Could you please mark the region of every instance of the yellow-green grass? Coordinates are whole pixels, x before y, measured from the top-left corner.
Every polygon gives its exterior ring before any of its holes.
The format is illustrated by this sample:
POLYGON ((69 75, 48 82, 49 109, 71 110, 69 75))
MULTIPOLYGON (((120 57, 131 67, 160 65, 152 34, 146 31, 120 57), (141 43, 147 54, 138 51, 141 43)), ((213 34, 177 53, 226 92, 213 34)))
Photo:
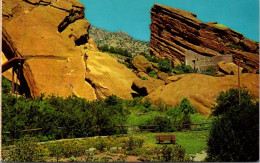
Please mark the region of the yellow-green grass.
MULTIPOLYGON (((145 140, 143 148, 153 149, 157 147, 161 147, 164 145, 158 143, 155 138, 155 135, 168 135, 172 134, 176 135, 177 143, 177 144, 181 145, 185 149, 188 154, 193 154, 198 153, 206 149, 207 147, 207 141, 209 133, 208 131, 204 131, 196 132, 192 131, 186 131, 188 132, 183 132, 163 133, 136 133, 131 135, 135 138, 143 139, 145 140)), ((167 141, 164 143, 170 146, 173 144, 167 144, 167 141)))
POLYGON ((217 28, 224 29, 228 29, 228 27, 222 24, 215 24, 213 25, 217 28))

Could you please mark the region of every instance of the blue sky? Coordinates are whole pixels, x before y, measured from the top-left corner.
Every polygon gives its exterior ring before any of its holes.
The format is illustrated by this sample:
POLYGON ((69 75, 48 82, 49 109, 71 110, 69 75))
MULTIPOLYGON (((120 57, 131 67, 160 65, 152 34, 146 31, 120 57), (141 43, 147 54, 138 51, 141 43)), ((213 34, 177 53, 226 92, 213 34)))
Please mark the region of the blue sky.
POLYGON ((87 20, 94 26, 114 32, 119 30, 124 31, 136 39, 140 40, 149 41, 150 39, 150 33, 149 24, 151 23, 150 10, 154 3, 157 3, 172 7, 189 11, 197 15, 198 19, 204 22, 217 22, 231 28, 244 34, 244 36, 255 41, 259 41, 259 0, 78 0, 84 4, 86 8, 85 12, 87 20))

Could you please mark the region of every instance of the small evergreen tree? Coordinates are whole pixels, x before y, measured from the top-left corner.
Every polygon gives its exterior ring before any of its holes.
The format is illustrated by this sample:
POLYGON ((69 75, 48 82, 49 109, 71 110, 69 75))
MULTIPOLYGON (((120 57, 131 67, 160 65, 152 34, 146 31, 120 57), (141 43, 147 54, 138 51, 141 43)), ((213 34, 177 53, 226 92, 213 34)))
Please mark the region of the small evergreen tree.
POLYGON ((247 91, 243 90, 241 92, 241 103, 239 106, 238 95, 238 89, 231 89, 227 91, 220 93, 216 100, 217 104, 213 108, 212 114, 217 116, 213 123, 208 142, 208 156, 207 161, 255 161, 259 160, 259 103, 254 101, 253 97, 247 91))

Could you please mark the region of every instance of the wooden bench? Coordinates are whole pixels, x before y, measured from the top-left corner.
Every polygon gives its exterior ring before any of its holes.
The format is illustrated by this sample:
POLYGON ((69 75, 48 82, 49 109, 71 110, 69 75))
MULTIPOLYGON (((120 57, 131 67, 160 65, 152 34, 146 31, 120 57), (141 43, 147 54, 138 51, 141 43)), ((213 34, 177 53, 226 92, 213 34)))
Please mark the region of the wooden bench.
POLYGON ((156 135, 155 137, 158 142, 161 143, 161 141, 163 145, 165 140, 169 140, 171 142, 169 143, 176 144, 176 139, 175 135, 156 135))

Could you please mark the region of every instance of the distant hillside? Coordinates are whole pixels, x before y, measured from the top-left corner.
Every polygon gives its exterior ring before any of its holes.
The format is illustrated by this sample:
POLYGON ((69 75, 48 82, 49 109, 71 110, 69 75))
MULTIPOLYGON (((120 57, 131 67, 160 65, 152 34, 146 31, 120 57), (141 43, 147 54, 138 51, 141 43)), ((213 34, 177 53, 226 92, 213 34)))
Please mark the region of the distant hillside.
POLYGON ((89 36, 95 41, 98 46, 103 46, 106 44, 110 47, 121 48, 128 51, 129 52, 133 55, 136 55, 142 52, 147 53, 149 53, 149 42, 141 41, 136 40, 130 36, 126 33, 122 31, 114 32, 110 32, 106 30, 101 29, 93 26, 91 26, 89 30, 89 36))

